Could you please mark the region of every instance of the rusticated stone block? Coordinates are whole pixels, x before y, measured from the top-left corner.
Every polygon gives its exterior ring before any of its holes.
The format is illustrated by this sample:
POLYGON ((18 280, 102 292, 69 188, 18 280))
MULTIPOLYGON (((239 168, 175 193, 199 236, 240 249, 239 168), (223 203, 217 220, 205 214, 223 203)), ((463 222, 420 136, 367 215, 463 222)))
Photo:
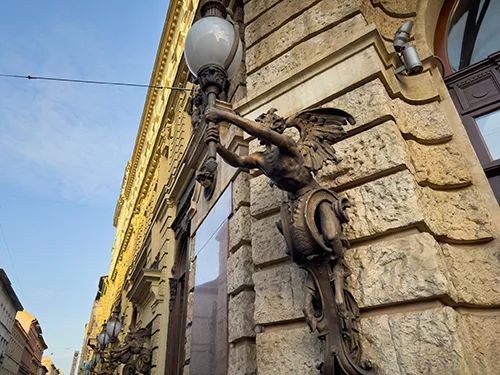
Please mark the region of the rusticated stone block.
POLYGON ((336 164, 330 162, 324 165, 318 176, 318 180, 326 187, 340 189, 346 185, 351 185, 357 181, 364 180, 390 170, 400 170, 405 169, 410 165, 408 151, 405 143, 397 127, 393 121, 389 121, 385 123, 346 139, 334 145, 337 154, 341 159, 340 163, 336 164))
POLYGON ((189 292, 194 291, 195 284, 196 266, 196 257, 192 262, 191 260, 189 271, 190 271, 188 281, 188 290, 189 292))
POLYGON ((192 334, 192 327, 188 327, 185 332, 185 340, 184 338, 185 345, 184 343, 185 353, 184 360, 187 360, 191 358, 190 356, 191 354, 192 334))
POLYGON ((253 277, 255 288, 255 313, 254 315, 256 324, 265 324, 296 319, 303 317, 304 297, 305 281, 307 276, 306 271, 300 269, 294 264, 285 264, 253 273, 253 277))
POLYGON ((498 339, 500 336, 500 316, 496 315, 486 316, 464 315, 459 318, 460 336, 464 352, 465 359, 469 368, 470 374, 493 375, 498 373, 498 360, 500 357, 500 347, 498 344, 498 339))
POLYGON ((235 296, 230 298, 229 303, 229 322, 228 327, 229 343, 246 337, 255 337, 254 322, 254 309, 255 293, 252 291, 243 291, 235 296))
POLYGON ((260 39, 285 24, 287 20, 302 12, 313 4, 319 0, 302 0, 298 2, 295 0, 283 0, 257 18, 255 21, 245 27, 245 40, 247 48, 251 46, 260 39))
POLYGON ((371 29, 367 24, 364 18, 360 13, 340 24, 317 35, 310 39, 304 41, 269 63, 254 72, 247 77, 247 86, 249 91, 253 93, 265 90, 268 86, 273 86, 285 80, 291 75, 295 74, 302 69, 305 69, 311 65, 340 50, 365 34, 371 29))
POLYGON ((364 358, 369 359, 377 365, 377 375, 400 375, 415 374, 438 375, 460 375, 469 374, 463 356, 463 348, 459 338, 458 315, 450 306, 417 312, 403 313, 365 318, 360 321, 363 353, 364 358))
POLYGON ((286 246, 284 238, 276 227, 276 222, 279 218, 279 213, 259 220, 254 220, 252 224, 252 257, 255 265, 259 265, 280 260, 287 259, 286 246))
POLYGON ((279 189, 271 186, 269 178, 263 174, 250 180, 250 202, 251 200, 250 211, 252 216, 258 218, 277 211, 279 208, 283 199, 283 192, 279 189))
POLYGON ((494 242, 483 245, 460 245, 442 244, 444 259, 449 275, 450 281, 456 290, 456 298, 458 303, 481 305, 500 305, 500 246, 494 242))
POLYGON ((452 142, 439 145, 423 145, 411 140, 408 143, 410 154, 415 170, 414 174, 417 180, 421 184, 431 186, 449 186, 466 185, 471 183, 471 177, 462 155, 456 148, 452 142))
POLYGON ((437 297, 448 294, 448 282, 443 264, 440 255, 440 246, 429 233, 420 233, 401 238, 380 242, 372 245, 349 249, 346 253, 346 262, 353 272, 349 280, 349 289, 353 294, 360 307, 369 307, 433 297, 437 297))
POLYGON ((250 203, 250 195, 249 174, 245 172, 240 172, 234 180, 232 184, 232 198, 233 210, 236 211, 242 206, 248 206, 250 203))
POLYGON ((194 292, 190 292, 189 291, 188 296, 186 311, 186 324, 188 324, 192 322, 193 318, 194 298, 194 292))
POLYGON ((360 10, 360 0, 323 0, 314 6, 308 9, 298 16, 247 50, 246 58, 247 68, 247 72, 251 73, 254 70, 270 61, 276 56, 281 54, 310 35, 341 22, 346 17, 360 10))
POLYGON ((256 345, 252 342, 245 341, 231 346, 229 350, 229 374, 234 375, 254 375, 257 373, 256 352, 256 345))
POLYGON ((260 0, 258 1, 250 1, 246 2, 244 9, 245 24, 249 24, 253 20, 259 15, 267 10, 273 6, 282 0, 260 0))
POLYGON ((397 124, 403 134, 407 134, 415 138, 425 141, 447 140, 451 138, 453 134, 450 127, 448 118, 438 102, 432 102, 427 104, 415 105, 409 104, 396 97, 392 104, 397 124))
POLYGON ((251 240, 251 227, 252 225, 250 213, 250 208, 246 206, 241 206, 233 215, 229 220, 229 250, 232 252, 236 251, 241 245, 245 244, 249 244, 251 240))
POLYGON ((374 5, 380 5, 384 11, 390 14, 401 16, 410 16, 416 14, 417 8, 419 1, 417 0, 372 0, 374 5))
POLYGON ((252 248, 248 245, 243 245, 233 254, 228 258, 228 273, 227 290, 228 294, 234 294, 244 288, 253 286, 253 282, 252 275, 254 271, 254 267, 252 257, 252 248))
POLYGON ((398 98, 392 100, 389 96, 383 84, 379 79, 375 79, 339 97, 324 105, 323 107, 330 107, 342 109, 350 113, 356 120, 356 125, 348 125, 344 128, 349 132, 357 128, 386 117, 391 117, 395 119, 400 130, 403 134, 407 134, 414 138, 426 141, 444 141, 450 139, 453 134, 448 124, 448 120, 439 103, 435 102, 426 104, 416 105, 409 104, 398 98))
POLYGON ((415 183, 413 177, 409 171, 404 171, 376 180, 344 192, 345 196, 350 200, 352 207, 349 211, 350 222, 344 226, 346 236, 351 240, 377 235, 394 229, 418 225, 423 223, 424 218, 419 207, 415 183))
POLYGON ((493 238, 493 231, 488 210, 485 206, 483 199, 477 190, 473 185, 464 189, 454 190, 439 191, 426 187, 420 189, 420 197, 419 202, 423 212, 425 213, 425 221, 432 233, 438 238, 446 240, 467 242, 476 241, 485 241, 493 238))
POLYGON ((300 326, 295 328, 283 329, 267 330, 263 333, 257 335, 256 339, 257 349, 257 366, 259 375, 277 375, 275 374, 289 375, 302 374, 300 375, 319 374, 317 367, 323 360, 322 346, 315 333, 310 333, 305 323, 303 327, 300 326))

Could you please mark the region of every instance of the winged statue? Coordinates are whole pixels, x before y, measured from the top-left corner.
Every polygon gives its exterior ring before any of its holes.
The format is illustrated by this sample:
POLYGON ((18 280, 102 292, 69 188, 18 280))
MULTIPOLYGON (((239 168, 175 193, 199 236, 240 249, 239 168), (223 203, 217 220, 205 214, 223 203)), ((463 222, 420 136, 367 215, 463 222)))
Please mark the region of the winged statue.
POLYGON ((340 162, 332 145, 346 134, 344 125, 355 123, 354 117, 341 110, 330 108, 317 108, 305 110, 286 118, 279 116, 274 108, 261 115, 254 121, 242 117, 235 113, 209 106, 204 113, 205 118, 216 123, 225 122, 231 123, 260 140, 265 147, 264 151, 241 156, 225 148, 218 140, 218 128, 208 128, 206 138, 217 140, 217 152, 230 166, 248 169, 258 169, 269 178, 272 184, 287 193, 287 200, 282 203, 280 219, 277 223, 277 227, 284 237, 287 245, 287 252, 293 261, 308 272, 304 313, 310 329, 318 332, 318 337, 325 341, 325 359, 319 367, 321 374, 328 375, 338 374, 359 375, 370 374, 374 371, 371 363, 361 361, 361 351, 356 324, 359 312, 356 302, 352 296, 345 288, 345 279, 351 274, 344 260, 344 254, 349 245, 342 231, 342 225, 349 220, 346 210, 349 206, 348 200, 321 186, 315 177, 326 161, 340 162), (298 130, 300 137, 297 142, 286 130, 292 128, 298 130))

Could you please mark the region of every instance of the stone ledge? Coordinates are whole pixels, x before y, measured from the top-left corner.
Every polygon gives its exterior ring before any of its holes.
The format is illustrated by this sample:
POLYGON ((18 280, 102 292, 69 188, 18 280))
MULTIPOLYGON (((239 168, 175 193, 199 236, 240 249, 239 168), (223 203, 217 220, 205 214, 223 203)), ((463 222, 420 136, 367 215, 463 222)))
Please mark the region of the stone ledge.
POLYGON ((230 217, 229 222, 229 248, 230 252, 234 252, 241 246, 245 244, 249 244, 251 241, 251 229, 252 223, 250 213, 250 208, 246 206, 242 206, 230 217))

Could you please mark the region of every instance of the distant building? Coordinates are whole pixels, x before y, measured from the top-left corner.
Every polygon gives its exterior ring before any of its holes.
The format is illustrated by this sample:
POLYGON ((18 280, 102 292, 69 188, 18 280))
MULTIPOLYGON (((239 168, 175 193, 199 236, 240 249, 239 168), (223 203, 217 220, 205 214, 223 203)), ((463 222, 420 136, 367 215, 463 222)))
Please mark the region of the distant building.
POLYGON ((101 298, 103 289, 107 279, 107 276, 101 276, 99 281, 97 294, 94 300, 92 309, 89 320, 85 325, 85 332, 84 339, 81 352, 80 361, 78 369, 78 375, 83 375, 85 371, 86 367, 88 363, 91 359, 93 353, 88 344, 95 345, 98 343, 96 338, 98 334, 102 328, 99 320, 102 308, 102 302, 101 298))
POLYGON ((16 319, 14 326, 12 330, 11 338, 7 347, 5 354, 4 360, 2 366, 0 370, 0 375, 17 375, 22 358, 28 339, 28 335, 24 330, 21 324, 16 319))
POLYGON ((43 368, 44 366, 47 371, 46 374, 49 375, 59 375, 63 373, 54 365, 54 364, 51 358, 47 356, 45 356, 42 358, 42 362, 43 368))
POLYGON ((46 372, 44 367, 41 363, 43 352, 48 347, 44 340, 41 327, 37 319, 32 315, 26 311, 22 311, 17 314, 16 318, 20 323, 28 336, 27 343, 24 350, 19 368, 18 375, 44 375, 46 372))
POLYGON ((16 313, 23 309, 23 308, 15 292, 12 287, 11 283, 4 270, 0 268, 0 368, 4 361, 6 350, 11 337, 12 330, 14 325, 16 313))

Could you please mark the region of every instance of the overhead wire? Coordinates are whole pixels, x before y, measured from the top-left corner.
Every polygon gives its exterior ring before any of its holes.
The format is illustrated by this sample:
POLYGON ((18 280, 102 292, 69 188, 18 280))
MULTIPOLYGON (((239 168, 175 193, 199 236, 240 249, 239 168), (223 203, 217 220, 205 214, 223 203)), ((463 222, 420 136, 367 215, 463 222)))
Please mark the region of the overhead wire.
POLYGON ((179 87, 169 86, 153 85, 121 82, 105 81, 86 80, 65 78, 37 76, 27 75, 26 76, 22 75, 6 74, 0 73, 0 77, 34 80, 39 80, 52 81, 63 82, 78 83, 89 84, 108 85, 117 86, 138 87, 145 88, 164 89, 186 91, 192 91, 192 88, 179 87))

